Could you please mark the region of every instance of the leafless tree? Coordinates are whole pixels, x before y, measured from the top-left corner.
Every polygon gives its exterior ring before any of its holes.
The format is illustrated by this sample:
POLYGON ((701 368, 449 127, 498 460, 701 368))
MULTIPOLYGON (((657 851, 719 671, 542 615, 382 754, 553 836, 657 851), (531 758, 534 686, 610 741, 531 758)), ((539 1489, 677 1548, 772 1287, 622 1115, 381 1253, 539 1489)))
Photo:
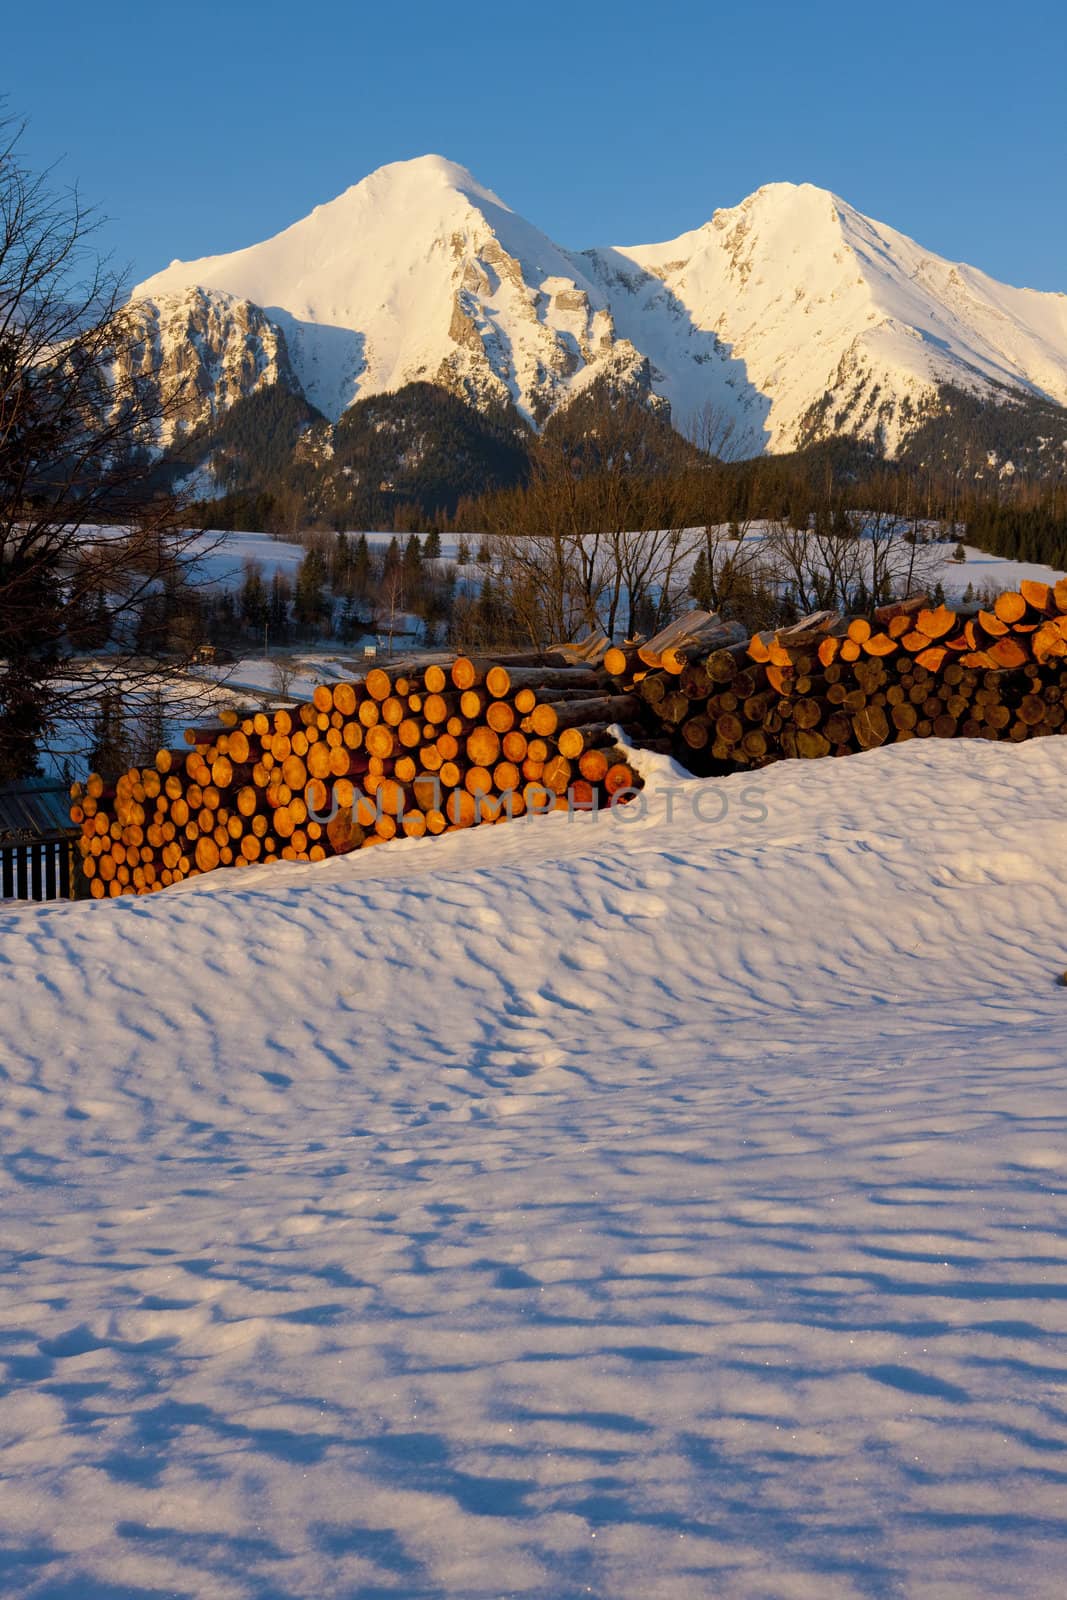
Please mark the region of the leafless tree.
POLYGON ((139 652, 138 634, 146 611, 189 585, 195 536, 181 528, 175 498, 161 490, 157 461, 161 424, 182 397, 162 384, 137 328, 125 309, 125 287, 94 248, 98 221, 75 192, 58 192, 52 174, 27 171, 18 152, 22 127, 0 122, 0 779, 32 773, 42 740, 57 725, 90 731, 102 694, 127 689, 156 670, 139 652))
POLYGON ((738 438, 734 419, 721 407, 708 400, 693 418, 686 435, 702 455, 719 462, 729 462, 741 459, 744 453, 744 441, 738 438))
POLYGON ((272 667, 272 683, 277 696, 282 699, 288 699, 291 685, 297 674, 297 668, 295 663, 291 658, 281 657, 274 660, 272 667))
POLYGON ((774 584, 778 568, 758 520, 747 514, 725 522, 705 524, 698 532, 696 551, 703 556, 701 602, 709 609, 730 617, 740 616, 750 604, 754 594, 774 584))
POLYGON ((642 431, 649 421, 640 410, 605 410, 597 416, 593 451, 578 454, 567 437, 540 441, 529 484, 493 498, 489 529, 495 570, 511 615, 519 628, 535 646, 572 637, 586 629, 604 628, 610 635, 656 630, 685 604, 689 562, 698 532, 689 526, 692 497, 683 450, 692 450, 679 438, 677 463, 660 455, 654 467, 642 459, 642 431))
POLYGON ((384 573, 380 587, 381 591, 380 596, 383 609, 387 614, 388 648, 390 655, 393 651, 396 627, 398 616, 402 614, 405 601, 405 585, 403 569, 399 564, 384 573))
POLYGON ((825 607, 855 611, 931 589, 936 578, 937 552, 918 543, 910 526, 894 510, 848 510, 841 504, 815 515, 808 526, 796 527, 783 517, 769 521, 765 540, 768 560, 782 585, 802 613, 825 607))

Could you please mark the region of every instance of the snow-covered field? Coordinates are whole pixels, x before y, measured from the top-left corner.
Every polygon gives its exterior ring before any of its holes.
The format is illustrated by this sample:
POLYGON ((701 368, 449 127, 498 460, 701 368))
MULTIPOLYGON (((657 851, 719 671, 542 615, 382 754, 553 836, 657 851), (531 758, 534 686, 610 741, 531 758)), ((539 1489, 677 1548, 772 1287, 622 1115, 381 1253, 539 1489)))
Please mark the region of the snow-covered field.
POLYGON ((1008 590, 1017 590, 1023 579, 1053 585, 1064 575, 1063 571, 1039 563, 1021 562, 991 554, 976 547, 964 545, 966 561, 961 564, 953 560, 954 545, 947 543, 940 547, 941 563, 935 576, 942 584, 949 603, 961 600, 968 586, 972 584, 975 591, 990 591, 998 593, 1008 590))
MULTIPOLYGON (((942 583, 949 601, 960 601, 969 583, 979 589, 1017 589, 1022 578, 1051 583, 1064 574, 1040 564, 1016 562, 965 544, 965 562, 956 562, 953 558, 957 543, 946 523, 942 540, 933 539, 938 526, 931 523, 924 528, 932 543, 923 547, 919 564, 923 581, 942 583)), ((213 586, 238 589, 243 581, 245 562, 256 561, 268 583, 276 569, 293 580, 305 551, 301 545, 276 540, 265 534, 209 532, 203 536, 200 563, 200 580, 213 586)), ((753 550, 752 560, 773 569, 777 560, 770 552, 760 560, 759 552, 767 542, 768 524, 757 521, 745 530, 745 548, 753 550)), ((477 550, 480 535, 445 534, 441 536, 442 560, 455 562, 461 538, 465 538, 469 550, 477 550)), ((689 528, 681 535, 685 554, 678 569, 687 575, 702 541, 700 528, 689 528)), ((485 571, 474 561, 463 566, 461 574, 468 586, 477 591, 485 571)), ((365 534, 372 548, 384 549, 394 536, 387 532, 365 534)), ((724 553, 735 547, 725 542, 724 553)))
POLYGON ((535 821, 375 850, 334 862, 216 875, 148 899, 0 912, 0 1116, 6 1270, 0 1323, 0 1592, 40 1600, 573 1600, 823 1600, 1058 1596, 1067 1591, 1067 990, 1066 739, 1023 745, 917 741, 841 762, 787 763, 721 783, 682 784, 654 757, 645 817, 535 821))
POLYGON ((277 539, 266 533, 209 530, 192 543, 189 556, 196 560, 197 578, 202 585, 239 590, 244 580, 246 563, 252 562, 258 565, 268 585, 276 570, 294 583, 306 550, 302 544, 277 539))
MULTIPOLYGON (((1065 573, 1042 564, 1013 561, 964 543, 964 562, 953 559, 965 527, 930 521, 919 524, 921 541, 917 558, 904 551, 890 560, 880 556, 883 569, 903 579, 914 562, 913 585, 931 587, 940 581, 949 604, 960 602, 970 584, 976 592, 1016 589, 1023 578, 1052 584, 1065 573)), ((307 548, 301 543, 277 539, 264 532, 207 530, 191 542, 190 554, 195 560, 195 580, 206 589, 241 590, 248 563, 254 563, 267 585, 277 571, 293 585, 307 548)), ((739 559, 744 570, 789 584, 789 571, 773 548, 771 525, 760 519, 746 525, 741 545, 733 543, 724 524, 714 530, 720 538, 720 556, 739 559)), ((677 577, 687 580, 697 554, 704 544, 704 529, 695 526, 681 530, 677 577)), ((455 564, 462 543, 473 557, 483 540, 481 533, 440 534, 441 561, 455 564)), ((461 587, 477 594, 488 570, 472 558, 456 568, 461 587)), ((418 618, 398 612, 393 629, 404 649, 420 630, 418 618)), ((362 534, 375 552, 383 552, 396 536, 402 545, 408 536, 373 530, 362 534)), ((383 634, 356 640, 351 648, 360 651, 364 643, 385 645, 383 634)), ((104 537, 122 530, 93 527, 86 531, 94 537, 104 537)), ((657 536, 637 531, 635 539, 649 539, 657 536)), ((361 530, 349 530, 349 539, 360 538, 361 530)), ((902 519, 899 531, 903 534, 911 525, 902 519)), ((872 567, 869 558, 859 569, 872 567)))

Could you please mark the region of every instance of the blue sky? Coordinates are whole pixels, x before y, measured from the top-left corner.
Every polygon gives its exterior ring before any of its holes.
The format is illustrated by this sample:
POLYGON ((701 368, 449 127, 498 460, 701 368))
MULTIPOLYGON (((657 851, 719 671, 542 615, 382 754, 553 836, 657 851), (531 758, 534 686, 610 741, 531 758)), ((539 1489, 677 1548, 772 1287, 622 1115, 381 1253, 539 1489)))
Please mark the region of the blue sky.
POLYGON ((812 181, 949 257, 967 260, 1010 282, 1067 291, 1067 23, 1062 5, 973 3, 797 4, 604 3, 485 6, 296 3, 190 0, 180 7, 58 1, 9 12, 2 26, 0 84, 12 110, 32 119, 26 150, 36 164, 62 158, 61 173, 110 216, 103 240, 140 278, 172 259, 230 250, 274 233, 385 162, 434 151, 463 163, 510 204, 566 246, 642 242, 674 236, 770 180, 812 181))

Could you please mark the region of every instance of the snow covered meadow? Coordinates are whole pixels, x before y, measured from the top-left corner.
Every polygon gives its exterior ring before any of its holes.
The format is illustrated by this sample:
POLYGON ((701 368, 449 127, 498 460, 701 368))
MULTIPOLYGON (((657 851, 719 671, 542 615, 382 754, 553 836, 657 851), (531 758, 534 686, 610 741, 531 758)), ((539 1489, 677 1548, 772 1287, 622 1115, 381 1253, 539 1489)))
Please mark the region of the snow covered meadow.
POLYGON ((0 910, 0 1113, 6 1270, 0 1341, 0 1591, 27 1600, 572 1600, 798 1600, 1005 1596, 1050 1600, 1067 1590, 1067 1138, 1064 1120, 1067 740, 1024 744, 921 740, 840 761, 777 764, 755 775, 695 784, 646 756, 647 802, 609 819, 555 817, 377 849, 327 863, 200 878, 160 897, 0 910))
MULTIPOLYGON (((293 582, 306 550, 301 544, 277 539, 262 533, 208 531, 198 543, 198 579, 206 586, 239 590, 248 561, 257 564, 268 584, 276 569, 293 582)), ((1054 582, 1063 574, 1038 564, 1015 562, 965 544, 965 562, 952 559, 958 542, 946 525, 943 539, 932 539, 923 573, 932 583, 941 582, 949 603, 960 600, 970 583, 977 590, 1017 589, 1020 579, 1029 578, 1042 582, 1054 582)), ((442 560, 455 562, 461 541, 476 550, 479 540, 477 535, 442 534, 441 539, 442 560)), ((756 550, 767 541, 768 524, 756 521, 745 530, 745 545, 756 550)), ((459 576, 476 589, 485 572, 475 561, 463 567, 459 576)), ((365 534, 371 546, 382 550, 394 535, 373 532, 365 534)), ((685 529, 682 540, 696 548, 699 529, 685 529)), ((681 567, 688 574, 693 556, 684 559, 681 567)), ((938 531, 933 523, 925 530, 930 537, 938 531)), ((773 565, 773 557, 766 557, 767 565, 773 565)))

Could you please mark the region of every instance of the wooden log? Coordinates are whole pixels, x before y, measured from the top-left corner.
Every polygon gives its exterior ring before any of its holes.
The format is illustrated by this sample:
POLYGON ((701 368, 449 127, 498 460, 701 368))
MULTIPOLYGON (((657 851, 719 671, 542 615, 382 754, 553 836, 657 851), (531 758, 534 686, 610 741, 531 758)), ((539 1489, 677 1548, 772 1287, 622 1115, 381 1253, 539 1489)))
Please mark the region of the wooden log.
POLYGON ((866 750, 875 748, 886 742, 889 735, 889 727, 884 711, 878 707, 866 706, 853 716, 852 724, 856 739, 861 749, 866 750))
POLYGON ((333 706, 346 718, 354 717, 358 698, 358 686, 350 682, 341 682, 333 685, 333 706))
POLYGON ((743 626, 735 622, 724 622, 715 617, 714 622, 687 632, 674 642, 668 644, 660 651, 658 663, 651 663, 674 675, 680 675, 687 665, 705 658, 715 651, 746 643, 747 635, 743 626))
POLYGON ((894 622, 907 621, 908 627, 901 631, 910 631, 911 619, 929 607, 929 598, 924 594, 893 602, 876 608, 873 614, 874 620, 880 627, 887 628, 894 622))
POLYGON ((603 786, 608 795, 612 797, 623 792, 637 787, 636 777, 630 765, 624 760, 616 760, 609 768, 603 779, 603 786))
POLYGON ((596 699, 583 699, 536 706, 529 716, 530 729, 542 738, 556 734, 559 730, 596 722, 616 722, 624 724, 640 716, 641 702, 635 695, 617 695, 596 699))
POLYGON ((798 757, 804 759, 816 759, 830 754, 832 749, 830 742, 823 733, 813 730, 799 730, 794 734, 795 744, 795 752, 798 757))
POLYGON ((454 789, 448 794, 444 807, 444 813, 452 827, 461 829, 474 826, 478 819, 477 803, 474 796, 464 789, 454 789))
POLYGON ((572 761, 577 760, 585 750, 611 742, 608 731, 611 725, 608 721, 565 728, 558 732, 557 745, 560 753, 572 761))
POLYGON ((694 636, 708 624, 718 625, 721 621, 715 614, 699 610, 694 610, 676 619, 654 636, 638 646, 639 659, 647 666, 657 668, 661 665, 662 651, 680 644, 688 638, 694 636))
POLYGON ((611 646, 605 653, 602 664, 606 672, 614 678, 629 678, 642 664, 637 644, 625 646, 611 646))
POLYGON ((939 640, 956 629, 957 613, 942 605, 933 610, 919 610, 915 620, 915 630, 929 640, 939 640))
POLYGON ((1006 624, 1012 624, 1022 620, 1025 616, 1027 604, 1021 593, 1007 591, 998 596, 994 606, 994 612, 997 618, 1006 624))
POLYGON ((364 681, 364 687, 368 695, 376 702, 384 701, 392 692, 392 683, 388 673, 383 668, 373 668, 368 672, 364 681))
POLYGON ((1027 651, 1019 641, 1009 636, 1004 636, 989 646, 988 653, 997 666, 1007 670, 1014 670, 1024 665, 1028 658, 1027 651))

